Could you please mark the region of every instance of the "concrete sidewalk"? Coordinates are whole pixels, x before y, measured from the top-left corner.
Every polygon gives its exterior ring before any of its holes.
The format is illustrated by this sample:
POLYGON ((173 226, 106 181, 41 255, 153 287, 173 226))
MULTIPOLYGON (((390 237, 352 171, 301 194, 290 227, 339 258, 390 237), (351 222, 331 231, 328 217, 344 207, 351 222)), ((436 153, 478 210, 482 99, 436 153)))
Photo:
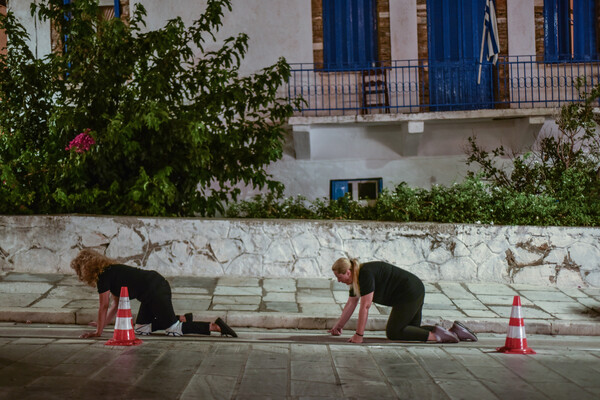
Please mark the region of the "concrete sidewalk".
MULTIPOLYGON (((348 287, 330 279, 298 278, 206 277, 179 277, 168 278, 172 287, 174 308, 177 313, 193 312, 195 320, 212 320, 219 316, 235 327, 326 329, 334 325, 348 297, 348 287)), ((449 327, 455 319, 462 321, 476 332, 506 333, 514 296, 520 295, 527 334, 590 335, 600 335, 600 288, 569 289, 519 284, 439 282, 430 282, 426 284, 425 306, 423 312, 423 324, 438 324, 449 327)), ((44 323, 86 324, 96 319, 98 300, 96 291, 78 281, 75 275, 49 274, 5 273, 0 274, 0 321, 44 323)), ((367 330, 384 330, 390 308, 374 305, 370 310, 367 330)), ((358 311, 345 328, 353 330, 358 311)), ((131 300, 132 312, 136 314, 139 302, 131 300)))

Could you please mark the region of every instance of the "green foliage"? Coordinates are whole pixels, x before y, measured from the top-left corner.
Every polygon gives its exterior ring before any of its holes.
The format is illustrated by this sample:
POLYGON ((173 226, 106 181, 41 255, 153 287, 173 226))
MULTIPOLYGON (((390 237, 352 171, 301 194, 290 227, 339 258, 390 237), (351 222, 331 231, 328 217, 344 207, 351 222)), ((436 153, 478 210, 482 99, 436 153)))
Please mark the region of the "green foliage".
POLYGON ((99 17, 98 0, 79 0, 63 6, 63 0, 48 0, 32 6, 32 15, 53 22, 68 49, 37 60, 27 46, 27 32, 12 13, 0 19, 0 26, 8 34, 7 54, 0 57, 0 213, 88 213, 177 216, 212 215, 223 210, 224 203, 238 196, 240 184, 279 192, 283 187, 265 172, 265 167, 282 155, 282 125, 292 113, 292 106, 277 97, 277 90, 289 78, 290 69, 284 59, 254 75, 241 77, 237 71, 247 50, 248 38, 244 33, 226 40, 220 49, 211 51, 205 50, 222 24, 225 11, 231 10, 231 0, 209 0, 205 13, 188 28, 180 18, 171 19, 162 29, 149 31, 144 27, 145 9, 139 4, 127 24, 117 18, 106 22, 99 17), (88 151, 64 150, 71 140, 88 128, 95 142, 88 151), (200 48, 201 58, 194 56, 192 48, 200 48))
MULTIPOLYGON (((581 202, 576 195, 565 201, 560 201, 550 196, 519 192, 512 189, 492 185, 475 176, 450 186, 435 186, 430 190, 408 187, 404 182, 391 191, 385 188, 373 207, 346 197, 337 200, 319 199, 309 202, 304 197, 288 198, 271 195, 260 195, 251 200, 239 202, 230 206, 225 215, 230 218, 279 218, 366 220, 405 222, 422 222, 521 225, 600 226, 600 203, 581 202)), ((572 183, 578 182, 574 176, 572 183)))
POLYGON ((600 191, 600 138, 596 127, 600 118, 592 111, 600 95, 600 85, 594 88, 587 94, 581 88, 585 82, 578 78, 577 85, 580 90, 580 101, 567 104, 562 107, 556 120, 560 134, 542 138, 538 148, 512 158, 510 163, 502 165, 501 159, 510 156, 502 146, 489 152, 481 148, 474 137, 469 138, 468 164, 478 164, 480 168, 479 175, 501 192, 511 193, 504 200, 507 204, 499 204, 499 208, 514 206, 509 208, 516 221, 512 222, 519 225, 523 219, 532 223, 528 213, 536 219, 532 222, 544 221, 549 225, 599 225, 600 191), (534 200, 533 196, 537 196, 545 201, 534 200))

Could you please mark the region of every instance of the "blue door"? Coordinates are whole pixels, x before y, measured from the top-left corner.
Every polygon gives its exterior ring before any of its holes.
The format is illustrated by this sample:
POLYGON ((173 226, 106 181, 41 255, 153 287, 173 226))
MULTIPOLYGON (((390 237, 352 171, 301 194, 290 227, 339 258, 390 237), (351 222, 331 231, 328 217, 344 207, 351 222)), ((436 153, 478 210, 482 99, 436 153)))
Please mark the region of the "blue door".
POLYGON ((480 84, 477 84, 481 40, 486 0, 427 0, 429 67, 429 90, 431 110, 435 111, 448 110, 464 110, 486 108, 493 108, 493 92, 492 65, 484 60, 482 68, 480 84))

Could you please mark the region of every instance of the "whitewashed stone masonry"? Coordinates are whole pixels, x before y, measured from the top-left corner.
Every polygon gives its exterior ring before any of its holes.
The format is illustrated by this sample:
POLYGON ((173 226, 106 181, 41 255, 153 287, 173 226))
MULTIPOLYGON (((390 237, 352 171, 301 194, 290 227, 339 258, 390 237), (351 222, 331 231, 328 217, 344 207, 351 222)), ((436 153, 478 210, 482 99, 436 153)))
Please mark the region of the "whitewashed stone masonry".
POLYGON ((69 262, 82 248, 93 248, 123 262, 156 270, 166 276, 188 275, 193 276, 314 277, 331 277, 331 264, 340 256, 356 257, 361 261, 384 260, 411 271, 426 281, 452 281, 517 283, 569 287, 600 287, 600 229, 585 228, 463 225, 420 223, 400 223, 292 220, 198 219, 82 216, 0 216, 0 271, 48 273, 70 273, 69 262))

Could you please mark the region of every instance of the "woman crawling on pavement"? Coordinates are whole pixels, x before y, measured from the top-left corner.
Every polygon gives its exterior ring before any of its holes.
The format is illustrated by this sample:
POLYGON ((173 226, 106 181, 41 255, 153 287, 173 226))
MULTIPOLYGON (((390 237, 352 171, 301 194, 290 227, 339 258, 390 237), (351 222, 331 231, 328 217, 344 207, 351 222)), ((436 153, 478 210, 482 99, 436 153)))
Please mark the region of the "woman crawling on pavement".
POLYGON ((77 273, 79 280, 92 287, 96 287, 99 294, 99 308, 95 332, 87 332, 81 335, 82 338, 100 337, 105 326, 115 318, 118 306, 121 287, 125 285, 128 289, 130 299, 137 299, 141 302, 134 328, 135 333, 139 335, 148 335, 157 330, 164 330, 168 336, 181 336, 185 334, 201 334, 208 335, 212 332, 219 332, 223 335, 237 337, 236 333, 219 317, 214 323, 193 321, 191 312, 181 317, 175 315, 171 299, 171 288, 166 279, 156 271, 146 270, 121 264, 93 250, 84 249, 71 262, 70 266, 77 273), (112 303, 109 308, 110 298, 112 296, 112 303))
POLYGON ((340 258, 333 264, 332 269, 338 281, 351 286, 348 300, 337 323, 328 332, 335 336, 341 335, 343 328, 353 313, 360 300, 360 305, 356 331, 349 341, 355 343, 362 343, 370 307, 373 302, 392 307, 386 327, 386 337, 391 340, 448 343, 455 343, 461 341, 477 341, 476 335, 460 322, 456 321, 449 331, 440 326, 421 326, 422 310, 424 302, 425 290, 422 281, 413 274, 389 263, 378 261, 359 264, 356 259, 340 258))

